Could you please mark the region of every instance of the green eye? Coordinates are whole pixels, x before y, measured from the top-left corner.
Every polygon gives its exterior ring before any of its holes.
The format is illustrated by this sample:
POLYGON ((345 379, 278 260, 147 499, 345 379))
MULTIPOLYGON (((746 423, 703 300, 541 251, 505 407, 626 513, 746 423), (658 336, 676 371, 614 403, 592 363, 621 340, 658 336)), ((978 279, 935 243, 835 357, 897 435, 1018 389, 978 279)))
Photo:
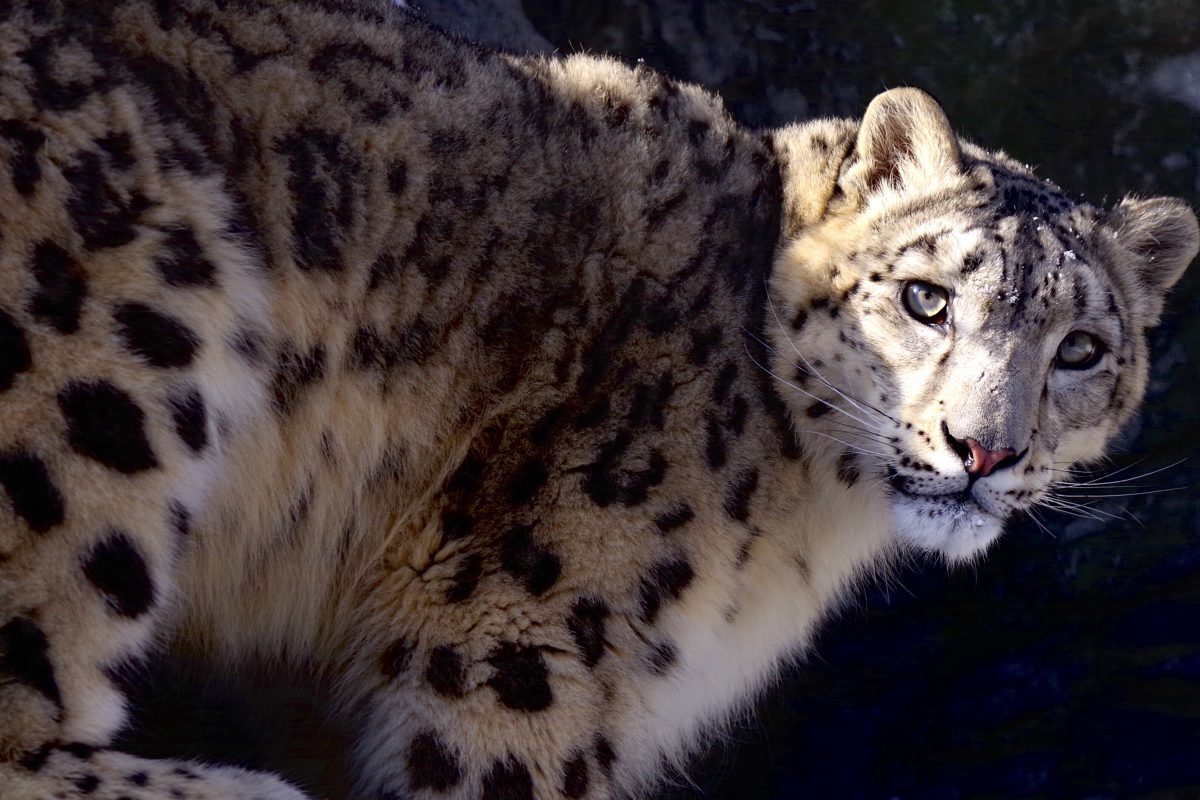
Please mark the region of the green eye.
POLYGON ((911 281, 904 285, 902 297, 906 309, 914 319, 927 324, 941 324, 946 322, 948 318, 948 308, 949 294, 944 288, 920 281, 911 281))
POLYGON ((1105 349, 1102 343, 1092 334, 1082 331, 1072 331, 1063 340, 1059 346, 1056 356, 1056 367, 1070 369, 1086 369, 1096 364, 1104 353, 1105 349))

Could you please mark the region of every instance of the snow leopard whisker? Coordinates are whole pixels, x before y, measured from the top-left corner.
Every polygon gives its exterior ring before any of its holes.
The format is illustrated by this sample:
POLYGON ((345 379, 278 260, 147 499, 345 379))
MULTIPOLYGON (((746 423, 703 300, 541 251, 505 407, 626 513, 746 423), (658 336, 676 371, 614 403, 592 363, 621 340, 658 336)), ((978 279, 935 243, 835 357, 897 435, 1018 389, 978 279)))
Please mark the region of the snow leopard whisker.
POLYGON ((1159 489, 1150 489, 1141 491, 1081 494, 1059 495, 1059 497, 1082 498, 1092 498, 1105 499, 1127 497, 1134 497, 1170 493, 1187 489, 1191 487, 1185 486, 1178 486, 1159 489))
POLYGON ((893 446, 895 445, 895 438, 880 433, 842 422, 840 422, 833 426, 838 430, 859 436, 872 439, 882 444, 893 446))
POLYGON ((802 428, 801 431, 826 438, 839 443, 853 451, 860 454, 880 457, 886 459, 895 454, 881 453, 867 450, 849 443, 835 436, 808 428, 802 428))
MULTIPOLYGON (((816 376, 821 383, 839 396, 843 398, 862 413, 872 417, 871 411, 862 405, 869 405, 845 392, 818 373, 816 376)), ((779 350, 743 326, 743 330, 769 352, 784 359, 791 366, 800 370, 800 366, 779 352, 779 350)), ((851 417, 864 425, 874 425, 882 421, 875 419, 863 420, 825 400, 810 393, 804 392, 809 396, 851 417)), ((793 385, 797 390, 805 391, 793 385)), ((763 368, 756 360, 756 365, 763 368)), ((810 368, 804 368, 811 372, 810 368)))
POLYGON ((1118 519, 1119 517, 1113 513, 1097 509, 1088 504, 1069 503, 1063 502, 1055 498, 1044 498, 1038 503, 1065 515, 1096 520, 1101 520, 1105 518, 1118 519))
MULTIPOLYGON (((788 333, 780 318, 770 293, 769 287, 764 280, 766 290, 768 305, 782 336, 801 361, 806 369, 824 384, 861 410, 869 410, 899 425, 899 421, 869 402, 853 396, 839 388, 830 381, 818 370, 812 364, 800 351, 788 333)), ((800 367, 793 363, 794 367, 800 367)))
POLYGON ((1056 539, 1059 537, 1043 522, 1037 514, 1034 508, 1027 509, 1029 516, 1039 528, 1051 538, 1056 539))
POLYGON ((748 346, 746 352, 752 363, 777 380, 796 391, 810 398, 827 406, 832 410, 838 411, 858 423, 869 426, 871 422, 860 418, 830 400, 822 398, 798 386, 779 375, 769 368, 759 363, 749 351, 748 346))
POLYGON ((1141 459, 1128 467, 1099 476, 1092 480, 1074 482, 1070 481, 1056 482, 1056 486, 1075 488, 1087 488, 1109 486, 1120 488, 1135 488, 1131 482, 1155 475, 1183 464, 1188 459, 1184 458, 1159 468, 1132 476, 1125 477, 1118 481, 1110 480, 1105 480, 1145 460, 1141 459))

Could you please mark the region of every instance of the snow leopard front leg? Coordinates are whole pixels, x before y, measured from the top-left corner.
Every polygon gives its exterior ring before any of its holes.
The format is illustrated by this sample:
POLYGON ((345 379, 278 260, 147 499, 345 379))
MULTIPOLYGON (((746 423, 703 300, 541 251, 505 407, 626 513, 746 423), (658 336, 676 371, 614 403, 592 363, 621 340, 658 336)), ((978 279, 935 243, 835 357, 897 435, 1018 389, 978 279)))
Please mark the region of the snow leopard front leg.
POLYGON ((661 727, 647 711, 657 693, 687 684, 681 631, 689 616, 688 589, 696 577, 688 540, 667 535, 693 518, 690 506, 642 490, 657 479, 644 473, 591 471, 581 480, 574 456, 591 448, 561 442, 537 452, 506 438, 501 445, 485 435, 449 477, 435 502, 396 535, 365 581, 344 661, 336 670, 360 733, 356 755, 360 797, 386 799, 530 800, 601 799, 646 791, 680 751, 667 740, 687 727, 686 715, 661 727), (629 510, 645 502, 663 506, 650 523, 629 510), (622 491, 620 504, 606 503, 608 487, 622 491), (621 542, 644 541, 640 550, 621 542))
POLYGON ((302 795, 280 781, 235 770, 200 769, 182 762, 151 762, 103 750, 128 720, 121 678, 149 654, 176 598, 176 575, 231 437, 246 429, 268 404, 263 377, 241 351, 239 333, 250 323, 266 326, 261 278, 228 226, 228 210, 215 177, 205 184, 135 156, 148 146, 146 132, 121 96, 107 108, 69 122, 81 142, 52 140, 32 122, 8 120, 5 135, 15 131, 53 151, 36 172, 0 151, 9 176, 0 178, 0 371, 0 797, 270 798, 294 800, 302 795))
POLYGON ((609 725, 619 702, 600 662, 621 623, 619 609, 611 609, 598 593, 573 585, 555 551, 538 535, 538 526, 514 525, 492 538, 454 538, 466 521, 451 508, 430 521, 420 538, 445 541, 422 560, 388 560, 377 571, 343 677, 362 725, 357 753, 360 795, 372 798, 442 798, 527 800, 557 798, 604 798, 614 795, 619 745, 609 725))

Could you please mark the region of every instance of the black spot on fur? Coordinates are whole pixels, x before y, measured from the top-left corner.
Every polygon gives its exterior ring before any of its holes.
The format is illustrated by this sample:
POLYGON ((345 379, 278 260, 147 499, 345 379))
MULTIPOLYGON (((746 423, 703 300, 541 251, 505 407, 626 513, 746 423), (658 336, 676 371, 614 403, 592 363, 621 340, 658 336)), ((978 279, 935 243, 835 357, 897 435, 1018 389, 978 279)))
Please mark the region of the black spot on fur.
POLYGON ((606 395, 599 398, 576 416, 572 424, 575 429, 580 430, 588 429, 600 424, 607 418, 610 412, 610 398, 606 395))
POLYGON ((452 509, 444 509, 441 514, 441 521, 443 536, 443 543, 463 538, 470 534, 473 524, 473 520, 468 514, 452 509))
POLYGON ((32 367, 32 356, 25 333, 10 315, 0 309, 0 392, 7 390, 13 385, 18 375, 32 367))
POLYGON ((433 731, 427 731, 415 737, 410 745, 407 756, 407 769, 411 788, 415 790, 428 788, 436 792, 443 793, 458 785, 461 779, 461 769, 455 756, 448 746, 433 731))
POLYGON ((467 147, 468 137, 462 131, 451 129, 442 129, 433 132, 430 137, 429 148, 434 155, 444 157, 456 155, 467 147))
POLYGON ((822 401, 818 401, 807 407, 805 414, 810 418, 818 418, 827 414, 833 407, 829 404, 822 401))
POLYGON ((340 239, 352 223, 364 183, 361 179, 362 164, 349 143, 337 135, 322 131, 304 129, 285 137, 277 146, 276 150, 287 158, 289 165, 288 189, 294 201, 292 220, 293 249, 298 266, 303 270, 342 271, 344 267, 339 251, 340 239))
POLYGON ((529 440, 535 444, 540 445, 546 445, 561 426, 565 413, 565 409, 561 404, 551 408, 545 412, 529 432, 529 440))
POLYGON ((36 749, 24 754, 16 761, 17 765, 23 769, 30 772, 38 772, 42 770, 49 758, 57 748, 50 744, 45 744, 36 749))
POLYGON ((567 621, 568 628, 579 648, 582 662, 590 668, 595 666, 604 654, 605 650, 604 632, 609 609, 601 599, 589 597, 580 597, 574 603, 567 621))
POLYGON ((496 672, 488 683, 497 693, 502 704, 511 709, 529 712, 543 711, 553 703, 547 667, 540 651, 536 647, 522 646, 509 642, 501 642, 488 658, 488 663, 494 667, 496 672))
POLYGON ((555 553, 547 547, 534 541, 530 526, 522 525, 511 529, 500 545, 500 555, 502 568, 522 584, 532 595, 539 596, 552 586, 559 577, 561 570, 561 562, 555 553))
POLYGON ((446 482, 446 492, 454 492, 458 494, 468 494, 473 493, 484 479, 484 459, 469 452, 467 457, 462 459, 462 462, 446 482))
POLYGON ((634 280, 626 290, 617 307, 605 323, 596 337, 585 350, 581 359, 582 368, 578 381, 579 388, 584 391, 594 389, 610 363, 611 357, 629 337, 635 325, 647 307, 645 281, 639 278, 634 280))
POLYGON ((505 760, 497 759, 488 773, 483 777, 481 798, 488 800, 534 800, 532 777, 527 766, 514 756, 510 755, 505 760))
POLYGON ((565 797, 571 800, 578 800, 586 795, 589 785, 589 770, 586 755, 583 751, 575 751, 564 764, 562 792, 565 797))
POLYGON ((723 365, 716 378, 713 384, 712 393, 713 401, 719 405, 724 405, 728 398, 733 385, 738 375, 738 370, 737 365, 731 361, 723 365))
POLYGON ((38 320, 48 324, 61 334, 71 334, 78 330, 82 306, 87 293, 86 277, 79 265, 61 246, 48 240, 43 240, 35 246, 30 267, 38 286, 29 302, 28 311, 38 320))
POLYGON ((179 225, 167 229, 161 246, 163 250, 156 259, 155 266, 165 283, 177 287, 212 287, 216 285, 216 267, 206 256, 190 227, 179 225))
POLYGON ((155 589, 145 561, 132 540, 125 533, 114 532, 93 547, 83 563, 83 574, 103 596, 109 608, 122 617, 136 618, 148 611, 155 601, 155 589))
POLYGON ((549 476, 549 472, 545 463, 535 459, 524 464, 510 482, 508 488, 508 495, 509 503, 514 506, 522 506, 531 501, 537 492, 545 483, 549 476))
POLYGON ((124 196, 109 183, 99 156, 96 152, 83 152, 73 164, 65 168, 62 174, 71 187, 71 194, 67 202, 67 209, 75 228, 82 237, 85 247, 89 250, 118 247, 132 242, 137 236, 137 222, 150 203, 140 195, 124 196))
POLYGON ((657 642, 652 648, 648 656, 648 667, 654 674, 661 675, 665 674, 678 660, 678 649, 672 642, 657 642))
POLYGON ((129 170, 136 162, 132 149, 133 145, 130 135, 125 132, 113 132, 95 140, 95 144, 106 157, 110 166, 122 172, 129 170))
POLYGON ((733 520, 744 521, 749 517, 750 509, 750 501, 758 486, 759 474, 757 469, 751 468, 743 472, 730 487, 723 505, 725 511, 733 520))
POLYGON ((326 354, 323 345, 319 344, 307 353, 300 353, 290 348, 285 348, 280 352, 272 386, 272 390, 275 406, 281 413, 286 414, 294 407, 303 389, 323 379, 326 367, 326 354))
POLYGON ((150 782, 147 773, 138 771, 126 777, 126 781, 134 786, 145 787, 150 782))
POLYGON ((472 553, 463 558, 460 562, 451 581, 451 585, 446 592, 446 601, 452 603, 460 602, 469 598, 477 587, 483 571, 483 557, 476 553, 472 553))
POLYGON ((447 697, 457 698, 463 696, 465 690, 466 668, 463 657, 457 649, 448 645, 441 645, 431 651, 425 675, 427 681, 436 692, 447 697))
POLYGON ((689 562, 681 558, 659 562, 652 566, 642 581, 639 592, 639 598, 641 610, 640 619, 647 624, 653 624, 665 600, 678 598, 694 578, 694 571, 689 562))
POLYGON ((229 346, 247 363, 256 367, 262 365, 263 357, 262 336, 253 330, 240 329, 231 336, 228 342, 229 346))
POLYGON ((849 452, 845 452, 840 457, 838 462, 837 473, 839 479, 848 486, 854 486, 860 478, 860 473, 854 455, 849 452))
POLYGON ((736 436, 740 436, 743 432, 746 419, 749 409, 748 403, 744 397, 737 395, 730 401, 726 417, 722 422, 725 428, 732 432, 736 436))
POLYGON ((675 210, 679 208, 687 198, 689 191, 681 190, 672 195, 646 213, 646 232, 652 232, 658 229, 675 210))
POLYGON ((131 302, 121 305, 113 314, 118 326, 118 332, 128 350, 146 360, 150 365, 161 368, 172 368, 188 366, 194 358, 199 342, 195 334, 181 322, 173 317, 144 304, 131 302))
POLYGON ((12 680, 30 687, 43 695, 57 706, 62 706, 61 696, 52 665, 48 656, 48 641, 43 631, 32 620, 17 617, 0 628, 0 675, 7 680, 12 680))
POLYGON ((74 785, 82 795, 90 795, 100 786, 100 778, 94 774, 87 773, 74 778, 74 785))
POLYGON ((168 510, 172 525, 177 535, 185 539, 191 536, 191 514, 183 504, 173 500, 169 505, 168 510))
POLYGON ((18 451, 0 455, 0 484, 7 493, 16 515, 25 520, 31 529, 43 534, 64 521, 64 499, 51 478, 44 462, 33 453, 18 451))
POLYGON ((12 146, 12 153, 8 161, 9 172, 14 186, 21 195, 28 196, 33 192, 42 175, 38 157, 38 153, 47 139, 42 131, 32 127, 19 120, 6 120, 0 123, 0 136, 8 140, 12 146))
POLYGON ((657 516, 654 523, 661 532, 666 533, 677 529, 685 525, 693 519, 695 515, 691 507, 685 503, 681 503, 657 516))
POLYGON ((594 744, 595 756, 597 762, 606 775, 611 777, 612 773, 612 767, 615 762, 617 757, 614 749, 610 741, 602 734, 598 733, 595 738, 594 744))
POLYGON ((411 659, 413 647, 406 637, 400 635, 383 653, 380 660, 381 671, 386 679, 393 680, 407 669, 411 659))
POLYGON ((145 414, 130 396, 106 381, 91 383, 71 383, 58 393, 58 403, 66 420, 68 440, 74 450, 108 467, 124 474, 132 474, 158 467, 158 462, 144 431, 145 414))
POLYGON ((390 167, 388 171, 387 178, 388 186, 391 192, 398 195, 404 192, 408 182, 408 173, 406 165, 402 162, 398 162, 390 167))
POLYGON ((204 450, 208 443, 207 418, 206 408, 202 395, 195 388, 189 388, 184 392, 170 397, 168 403, 171 409, 172 420, 177 434, 193 453, 198 454, 204 450))
POLYGON ((711 469, 717 470, 724 466, 727 461, 727 449, 719 421, 710 414, 705 414, 705 446, 704 450, 706 462, 711 469))
POLYGON ((633 442, 633 434, 627 430, 622 430, 599 448, 595 461, 583 468, 584 475, 582 485, 583 490, 599 507, 606 507, 618 502, 627 507, 632 507, 642 504, 649 498, 649 490, 663 482, 667 467, 666 460, 657 449, 652 449, 647 456, 643 468, 621 468, 621 461, 633 442))
POLYGON ((721 342, 721 335, 719 326, 714 325, 702 330, 691 330, 691 348, 689 354, 690 361, 697 366, 704 366, 710 357, 712 352, 721 342))
MULTIPOLYGON (((960 275, 968 275, 973 273, 979 269, 984 263, 983 256, 977 252, 973 252, 965 256, 962 268, 960 270, 960 275)), ((871 276, 876 280, 875 276, 871 276)))
POLYGON ((30 90, 31 99, 35 106, 53 111, 72 111, 77 109, 91 96, 103 87, 103 78, 88 82, 76 80, 62 81, 56 66, 57 60, 62 57, 60 49, 64 41, 48 37, 30 42, 30 46, 18 54, 28 67, 33 80, 30 90))

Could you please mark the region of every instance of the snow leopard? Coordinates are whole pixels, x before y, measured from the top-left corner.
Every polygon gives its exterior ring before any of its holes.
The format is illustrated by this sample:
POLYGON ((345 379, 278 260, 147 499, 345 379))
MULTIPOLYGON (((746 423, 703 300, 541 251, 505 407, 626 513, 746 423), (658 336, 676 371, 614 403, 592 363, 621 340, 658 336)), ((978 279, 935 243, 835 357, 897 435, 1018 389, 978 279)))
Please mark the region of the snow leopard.
POLYGON ((127 690, 148 658, 188 654, 224 674, 252 662, 322 675, 330 705, 353 732, 354 798, 544 799, 642 797, 809 645, 815 627, 866 577, 898 554, 921 551, 955 564, 979 557, 1012 517, 1043 502, 1068 465, 1094 462, 1143 399, 1148 363, 1146 336, 1200 240, 1194 213, 1180 200, 1127 198, 1107 209, 1076 200, 1014 159, 963 140, 927 93, 903 87, 876 96, 860 119, 825 119, 759 132, 737 124, 709 91, 601 55, 515 56, 445 35, 386 0, 16 0, 0 9, 0 798, 293 800, 317 797, 285 776, 193 760, 141 758, 112 746, 131 719, 127 690))

